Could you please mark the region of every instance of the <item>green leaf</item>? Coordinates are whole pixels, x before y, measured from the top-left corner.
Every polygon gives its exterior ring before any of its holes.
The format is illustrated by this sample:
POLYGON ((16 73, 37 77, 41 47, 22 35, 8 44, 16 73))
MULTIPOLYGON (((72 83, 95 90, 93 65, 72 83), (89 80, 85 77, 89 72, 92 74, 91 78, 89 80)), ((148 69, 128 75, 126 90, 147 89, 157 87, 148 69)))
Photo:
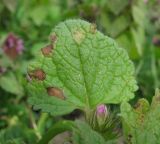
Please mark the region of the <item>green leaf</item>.
POLYGON ((37 82, 32 82, 32 85, 28 85, 29 93, 29 94, 33 96, 29 98, 28 102, 33 105, 34 105, 34 109, 36 110, 38 109, 42 109, 42 111, 47 112, 48 112, 53 115, 62 115, 68 113, 69 113, 74 110, 74 106, 67 101, 63 101, 54 97, 49 97, 44 88, 42 83, 40 84, 35 83, 37 82))
POLYGON ((38 43, 37 43, 32 46, 31 53, 32 55, 36 55, 39 50, 46 45, 44 42, 40 42, 38 43))
POLYGON ((74 128, 73 129, 73 143, 76 144, 106 144, 106 143, 102 136, 95 131, 90 128, 89 125, 86 124, 86 123, 79 121, 74 122, 76 123, 76 127, 74 128))
POLYGON ((11 127, 9 127, 0 131, 0 144, 24 144, 28 143, 31 144, 35 144, 37 140, 37 138, 34 132, 28 128, 21 124, 17 124, 19 125, 15 125, 11 127))
POLYGON ((107 12, 101 14, 101 21, 102 25, 106 30, 106 34, 107 32, 110 36, 115 37, 117 37, 119 35, 128 28, 131 22, 131 19, 129 14, 127 13, 123 15, 117 16, 119 17, 110 16, 110 14, 106 14, 106 13, 107 12))
POLYGON ((131 33, 136 47, 137 51, 140 56, 142 56, 144 50, 145 36, 145 32, 143 28, 141 27, 136 28, 138 29, 131 28, 131 33))
POLYGON ((46 47, 37 55, 37 59, 29 65, 28 70, 29 75, 32 77, 32 81, 28 84, 32 87, 29 91, 31 92, 30 103, 36 107, 51 113, 53 114, 57 114, 62 110, 61 114, 72 110, 77 108, 85 111, 89 109, 94 109, 98 104, 105 103, 111 103, 115 104, 130 100, 134 97, 134 92, 137 88, 136 82, 134 76, 134 68, 133 64, 130 60, 125 50, 121 48, 116 44, 114 40, 104 35, 95 28, 95 25, 89 23, 82 20, 68 20, 61 23, 53 29, 53 32, 51 33, 52 41, 50 46, 46 47), (52 88, 53 94, 47 89, 52 88), (48 96, 47 91, 49 94, 48 96))
POLYGON ((21 96, 22 96, 24 92, 23 93, 23 88, 19 82, 18 82, 16 78, 13 74, 14 73, 8 73, 8 74, 1 77, 0 78, 0 85, 4 90, 13 94, 15 94, 21 96))
POLYGON ((116 144, 117 142, 117 140, 113 140, 109 141, 106 142, 102 136, 100 134, 93 130, 91 128, 87 123, 80 121, 71 122, 73 121, 68 121, 64 120, 66 121, 60 121, 58 122, 49 129, 48 131, 42 138, 38 143, 38 144, 42 144, 47 143, 57 135, 63 132, 68 131, 72 131, 72 140, 73 144, 116 144))
POLYGON ((124 1, 120 0, 115 0, 109 1, 110 0, 106 1, 107 5, 111 12, 115 14, 116 15, 117 15, 122 11, 123 11, 125 7, 129 4, 130 1, 128 0, 122 0, 124 1))
POLYGON ((53 24, 60 20, 61 16, 60 7, 55 5, 51 5, 53 4, 49 5, 44 5, 46 6, 42 5, 36 6, 33 10, 32 8, 29 14, 30 17, 37 26, 41 26, 43 23, 43 25, 45 24, 50 25, 52 22, 53 24))
POLYGON ((40 26, 44 21, 45 23, 45 20, 47 16, 47 12, 44 6, 39 6, 35 7, 31 12, 30 10, 30 16, 34 23, 38 26, 40 26))
POLYGON ((2 0, 1 3, 5 3, 4 4, 10 12, 14 13, 16 9, 17 5, 17 1, 11 0, 2 0))
POLYGON ((134 144, 143 144, 141 143, 150 144, 154 144, 160 141, 160 125, 159 121, 160 117, 159 112, 160 114, 160 94, 158 91, 154 97, 153 98, 152 103, 153 104, 149 105, 148 101, 144 99, 140 99, 136 105, 135 108, 133 108, 127 103, 123 103, 121 106, 121 115, 123 119, 123 124, 124 132, 125 136, 128 141, 128 142, 132 142, 134 144))
POLYGON ((130 31, 128 30, 124 32, 122 33, 124 34, 122 34, 116 38, 116 40, 119 45, 120 46, 126 49, 131 59, 138 59, 139 57, 139 55, 137 49, 135 45, 135 42, 130 31))
POLYGON ((52 5, 48 7, 48 16, 49 22, 54 21, 54 23, 60 20, 62 16, 61 15, 60 7, 55 5, 52 5))
POLYGON ((54 124, 40 140, 37 144, 46 144, 50 142, 55 136, 63 132, 68 131, 72 131, 72 130, 74 126, 74 122, 65 120, 61 121, 60 121, 54 124))
POLYGON ((146 19, 147 15, 147 9, 146 4, 142 1, 138 0, 136 4, 132 5, 132 14, 134 22, 138 25, 142 27, 146 27, 145 26, 147 23, 148 19, 146 19))

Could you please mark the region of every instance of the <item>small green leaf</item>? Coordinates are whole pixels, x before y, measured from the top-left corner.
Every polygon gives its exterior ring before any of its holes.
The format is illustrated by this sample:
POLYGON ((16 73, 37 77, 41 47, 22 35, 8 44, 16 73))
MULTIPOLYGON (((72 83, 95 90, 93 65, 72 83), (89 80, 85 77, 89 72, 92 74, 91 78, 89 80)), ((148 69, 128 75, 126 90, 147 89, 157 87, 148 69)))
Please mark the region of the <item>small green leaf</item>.
POLYGON ((35 144, 37 140, 37 138, 33 130, 30 129, 26 127, 20 123, 21 124, 17 124, 13 126, 7 128, 0 131, 0 144, 24 144, 28 143, 31 144, 35 144))
POLYGON ((2 0, 1 3, 5 3, 4 4, 7 8, 7 9, 13 13, 16 11, 17 3, 17 1, 11 0, 2 0))
POLYGON ((117 15, 122 11, 124 10, 127 5, 128 5, 130 1, 128 0, 122 0, 124 1, 120 0, 114 0, 110 1, 106 1, 107 5, 111 12, 115 14, 116 15, 117 15))
POLYGON ((106 29, 106 33, 113 37, 117 37, 118 36, 124 31, 128 28, 131 23, 131 19, 129 14, 127 13, 123 15, 117 16, 119 17, 110 16, 109 14, 103 13, 101 15, 101 20, 102 26, 106 29))
POLYGON ((74 128, 73 129, 73 143, 76 144, 104 144, 106 143, 102 136, 95 131, 90 128, 89 125, 86 124, 86 123, 79 121, 74 122, 76 123, 76 127, 74 128))
POLYGON ((134 76, 134 68, 133 64, 130 60, 125 50, 121 48, 116 44, 114 40, 104 35, 100 32, 91 24, 82 20, 68 20, 61 23, 54 28, 51 34, 51 41, 49 46, 42 49, 42 51, 37 55, 37 59, 32 63, 28 66, 28 72, 32 79, 32 80, 29 84, 33 88, 29 90, 31 91, 30 103, 36 107, 51 113, 56 114, 61 110, 66 112, 69 111, 65 108, 69 105, 69 109, 72 110, 77 108, 85 111, 88 109, 95 109, 98 104, 105 103, 113 103, 115 104, 130 100, 134 97, 134 92, 137 88, 136 82, 134 76), (48 103, 50 103, 50 108, 48 103))
POLYGON ((145 32, 143 28, 139 27, 138 28, 138 29, 131 28, 131 33, 136 47, 137 51, 140 56, 142 56, 144 50, 145 36, 145 32))
POLYGON ((4 90, 13 94, 15 94, 21 96, 22 96, 24 92, 23 93, 23 88, 19 82, 18 82, 16 78, 13 74, 14 73, 7 73, 9 74, 0 77, 0 85, 4 90))
POLYGON ((139 58, 139 54, 137 48, 135 44, 135 41, 132 34, 130 30, 126 30, 128 31, 123 32, 123 34, 119 35, 116 39, 116 40, 119 45, 120 46, 126 49, 131 59, 138 59, 139 58))
POLYGON ((47 16, 47 12, 44 6, 38 6, 31 11, 30 12, 30 16, 34 23, 38 26, 40 26, 44 21, 45 23, 45 20, 47 16))

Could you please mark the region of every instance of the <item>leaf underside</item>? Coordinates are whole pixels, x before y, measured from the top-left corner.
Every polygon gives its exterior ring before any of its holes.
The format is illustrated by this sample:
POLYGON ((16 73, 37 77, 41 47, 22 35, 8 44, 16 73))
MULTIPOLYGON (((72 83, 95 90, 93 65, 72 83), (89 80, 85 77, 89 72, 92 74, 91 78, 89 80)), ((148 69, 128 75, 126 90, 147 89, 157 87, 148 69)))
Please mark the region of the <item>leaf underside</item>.
POLYGON ((111 103, 115 104, 130 100, 134 97, 134 93, 137 89, 136 82, 134 76, 134 68, 133 64, 130 60, 125 50, 121 48, 119 48, 115 41, 99 32, 96 28, 94 24, 91 24, 82 20, 68 20, 61 23, 54 28, 51 34, 52 39, 51 39, 50 43, 52 46, 53 50, 49 49, 49 48, 38 53, 35 61, 30 64, 28 68, 28 72, 33 71, 39 69, 43 70, 45 76, 39 80, 33 78, 29 84, 29 91, 31 96, 28 101, 38 109, 42 109, 44 111, 52 113, 54 115, 59 115, 67 113, 77 108, 82 110, 95 108, 98 104, 105 103, 111 103), (60 99, 55 96, 48 96, 46 88, 51 87, 57 88, 63 92, 65 99, 60 99))

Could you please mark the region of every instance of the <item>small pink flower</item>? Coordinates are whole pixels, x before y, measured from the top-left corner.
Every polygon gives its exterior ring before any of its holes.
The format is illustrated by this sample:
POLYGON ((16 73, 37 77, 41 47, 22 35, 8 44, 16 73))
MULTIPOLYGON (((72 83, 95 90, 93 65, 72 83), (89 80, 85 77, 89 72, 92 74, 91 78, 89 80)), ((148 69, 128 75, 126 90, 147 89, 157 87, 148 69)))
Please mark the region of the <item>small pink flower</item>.
POLYGON ((97 112, 101 114, 101 113, 105 113, 106 112, 106 108, 104 104, 100 105, 97 107, 97 112))
POLYGON ((107 115, 107 109, 106 105, 102 104, 98 106, 97 107, 96 112, 98 116, 103 116, 107 115))
POLYGON ((96 115, 97 121, 99 125, 103 125, 105 122, 108 115, 108 113, 107 108, 105 104, 100 104, 102 105, 98 105, 96 109, 96 115))

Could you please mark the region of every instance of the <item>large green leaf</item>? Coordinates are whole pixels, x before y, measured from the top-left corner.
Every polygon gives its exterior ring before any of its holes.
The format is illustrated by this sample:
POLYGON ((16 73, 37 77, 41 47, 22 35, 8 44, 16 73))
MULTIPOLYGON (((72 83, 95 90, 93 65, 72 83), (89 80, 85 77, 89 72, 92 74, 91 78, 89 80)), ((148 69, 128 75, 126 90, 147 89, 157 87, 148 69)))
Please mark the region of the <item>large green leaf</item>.
POLYGON ((31 96, 29 100, 32 105, 45 111, 50 112, 55 115, 60 114, 66 113, 74 109, 78 108, 83 110, 94 109, 98 104, 105 103, 120 103, 123 101, 128 101, 134 97, 134 92, 137 88, 136 82, 134 76, 134 68, 133 64, 130 60, 125 50, 121 48, 116 44, 114 40, 104 35, 95 28, 95 25, 89 23, 82 20, 68 20, 61 23, 53 29, 53 31, 51 34, 51 44, 47 47, 42 49, 42 51, 37 55, 37 59, 28 67, 28 73, 32 79, 29 85, 29 90, 31 96), (55 96, 48 96, 53 95, 55 96))
POLYGON ((160 117, 159 112, 160 114, 160 93, 157 91, 156 95, 153 98, 151 105, 149 105, 148 101, 144 99, 140 99, 136 105, 136 108, 133 108, 127 103, 126 102, 121 105, 121 115, 123 118, 123 126, 125 135, 127 140, 133 144, 143 144, 141 143, 150 144, 159 144, 160 142, 160 122, 159 124, 160 117))

